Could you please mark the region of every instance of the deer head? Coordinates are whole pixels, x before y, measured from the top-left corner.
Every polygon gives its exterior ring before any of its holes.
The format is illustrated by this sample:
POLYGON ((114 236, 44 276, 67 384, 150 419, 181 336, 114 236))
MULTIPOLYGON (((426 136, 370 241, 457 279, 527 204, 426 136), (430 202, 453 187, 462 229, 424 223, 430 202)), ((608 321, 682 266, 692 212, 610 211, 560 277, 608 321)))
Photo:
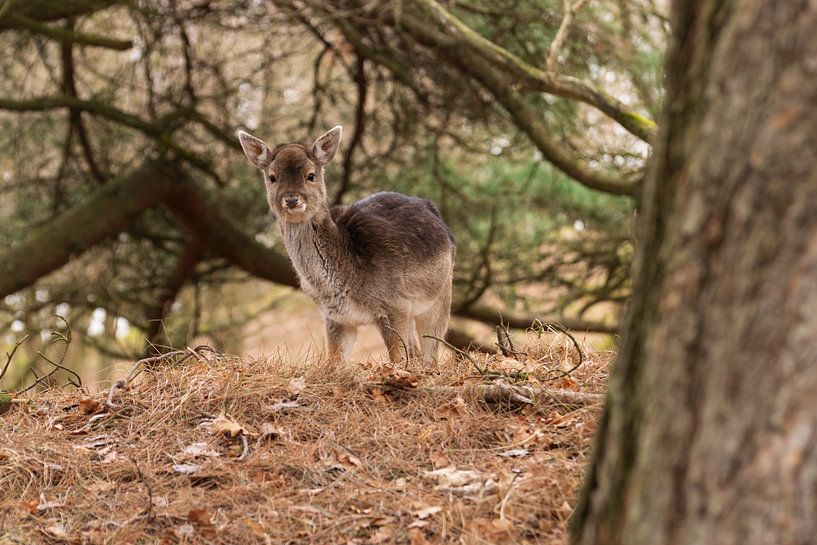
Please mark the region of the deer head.
POLYGON ((327 209, 327 195, 324 180, 324 167, 334 156, 341 140, 342 126, 336 126, 318 138, 311 147, 300 144, 280 144, 271 149, 265 142, 243 131, 237 133, 245 155, 263 173, 269 206, 280 220, 292 223, 298 223, 310 220, 318 213, 327 209))

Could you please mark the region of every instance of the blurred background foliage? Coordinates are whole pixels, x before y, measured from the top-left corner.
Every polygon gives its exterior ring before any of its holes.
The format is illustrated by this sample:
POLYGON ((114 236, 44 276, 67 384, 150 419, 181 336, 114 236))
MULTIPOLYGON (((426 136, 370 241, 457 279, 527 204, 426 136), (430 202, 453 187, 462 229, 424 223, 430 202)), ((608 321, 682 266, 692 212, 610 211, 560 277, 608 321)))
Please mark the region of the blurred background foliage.
MULTIPOLYGON (((590 331, 612 332, 628 293, 634 205, 662 95, 660 69, 668 26, 660 0, 407 0, 394 2, 277 0, 0 0, 0 155, 0 258, 8 281, 0 292, 0 342, 10 348, 25 334, 32 336, 17 355, 24 367, 0 385, 8 390, 37 364, 35 349, 48 339, 57 313, 71 323, 76 343, 69 365, 94 357, 102 369, 112 360, 139 357, 152 344, 182 346, 200 337, 230 352, 248 351, 247 328, 268 314, 287 319, 286 290, 267 283, 292 273, 263 274, 245 255, 283 253, 258 173, 243 159, 233 132, 242 127, 271 142, 310 141, 336 123, 346 128, 340 154, 328 168, 327 183, 333 202, 349 202, 382 189, 428 197, 437 203, 458 240, 453 329, 462 343, 474 334, 473 321, 496 322, 500 313, 522 322, 538 317, 590 331), (67 229, 59 222, 111 187, 125 193, 124 202, 150 187, 143 167, 149 160, 168 165, 211 199, 198 216, 228 217, 247 239, 217 242, 220 224, 194 227, 159 195, 120 223, 121 201, 101 200, 81 224, 100 222, 93 238, 78 234, 69 247, 49 229, 67 229), (71 259, 47 261, 61 251, 71 259)), ((170 176, 168 191, 184 191, 170 176)))

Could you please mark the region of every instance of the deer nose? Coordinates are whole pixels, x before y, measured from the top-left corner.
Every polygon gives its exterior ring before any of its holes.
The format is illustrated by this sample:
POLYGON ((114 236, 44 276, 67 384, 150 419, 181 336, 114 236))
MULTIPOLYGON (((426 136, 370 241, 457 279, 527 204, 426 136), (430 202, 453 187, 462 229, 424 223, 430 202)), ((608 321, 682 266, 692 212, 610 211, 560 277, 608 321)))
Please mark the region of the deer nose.
POLYGON ((295 195, 293 196, 286 196, 284 199, 285 204, 287 208, 293 208, 297 207, 300 203, 300 199, 299 196, 295 195))

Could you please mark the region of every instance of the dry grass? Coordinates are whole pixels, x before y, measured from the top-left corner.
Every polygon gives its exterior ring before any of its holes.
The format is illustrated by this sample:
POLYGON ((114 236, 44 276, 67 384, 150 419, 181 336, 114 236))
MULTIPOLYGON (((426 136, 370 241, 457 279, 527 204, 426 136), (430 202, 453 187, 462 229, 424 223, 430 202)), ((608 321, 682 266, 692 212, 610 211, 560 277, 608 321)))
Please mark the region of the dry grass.
MULTIPOLYGON (((423 393, 428 386, 478 383, 470 363, 450 357, 436 371, 423 373, 410 396, 366 385, 384 375, 384 369, 353 364, 338 368, 324 363, 296 364, 268 359, 244 361, 218 354, 142 373, 129 387, 114 394, 115 408, 105 410, 103 393, 89 398, 80 392, 42 391, 0 417, 0 543, 409 543, 564 543, 566 521, 574 503, 600 407, 566 407, 543 398, 521 410, 490 406, 475 398, 423 393), (225 415, 245 429, 235 437, 217 430, 231 427, 217 416, 225 415), (448 473, 448 479, 432 480, 426 472, 444 467, 472 473, 448 473), (245 454, 241 436, 248 438, 245 454)), ((588 353, 588 361, 558 386, 599 393, 604 387, 610 354, 588 353)), ((529 355, 521 358, 527 371, 546 372, 568 365, 565 345, 540 340, 525 348, 529 355)), ((489 357, 491 368, 515 366, 489 357)))

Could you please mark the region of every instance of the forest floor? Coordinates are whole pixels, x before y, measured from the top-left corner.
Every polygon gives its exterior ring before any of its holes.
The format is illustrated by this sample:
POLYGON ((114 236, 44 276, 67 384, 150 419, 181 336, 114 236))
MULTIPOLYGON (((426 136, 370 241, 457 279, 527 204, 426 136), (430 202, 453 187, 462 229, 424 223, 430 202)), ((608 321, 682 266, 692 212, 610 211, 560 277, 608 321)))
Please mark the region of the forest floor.
POLYGON ((585 349, 585 363, 563 377, 579 358, 570 341, 534 338, 513 358, 472 354, 473 361, 448 355, 435 369, 397 370, 374 362, 333 365, 321 361, 294 363, 267 358, 241 360, 204 349, 182 361, 167 360, 145 370, 109 398, 106 393, 50 390, 16 400, 0 420, 0 545, 15 543, 336 543, 340 544, 565 543, 566 523, 574 506, 598 418, 611 354, 585 349))

